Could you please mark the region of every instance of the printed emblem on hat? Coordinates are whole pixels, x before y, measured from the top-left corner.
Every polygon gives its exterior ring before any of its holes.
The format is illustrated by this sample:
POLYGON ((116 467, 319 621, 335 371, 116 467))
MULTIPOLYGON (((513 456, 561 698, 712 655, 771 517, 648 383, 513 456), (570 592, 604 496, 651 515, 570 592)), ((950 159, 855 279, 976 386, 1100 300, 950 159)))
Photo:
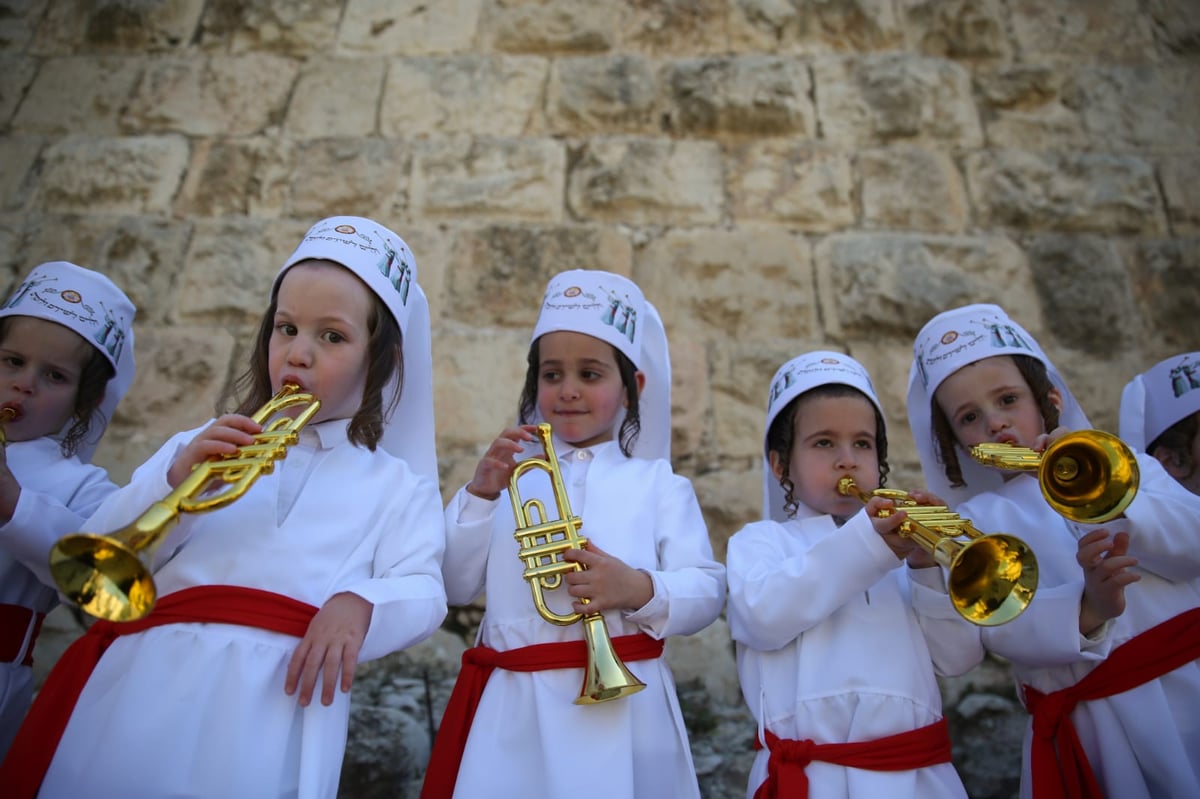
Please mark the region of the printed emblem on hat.
POLYGON ((50 314, 47 318, 54 320, 78 332, 93 331, 91 336, 98 346, 108 354, 114 364, 120 361, 126 338, 125 318, 118 319, 102 302, 95 303, 103 313, 102 320, 94 306, 85 302, 81 293, 74 289, 57 289, 51 286, 38 288, 46 283, 56 283, 60 278, 56 276, 32 277, 24 281, 4 305, 3 309, 14 309, 26 304, 39 306, 42 311, 50 314))
POLYGON ((578 296, 582 293, 582 289, 577 286, 573 286, 568 288, 564 291, 564 296, 570 298, 578 296))
POLYGON ((352 225, 346 224, 340 224, 333 229, 339 233, 347 234, 347 235, 356 233, 356 229, 352 225))
POLYGON ((82 296, 76 291, 68 289, 60 292, 59 296, 68 303, 77 304, 82 302, 82 296))
POLYGON ((1185 362, 1171 368, 1169 376, 1173 396, 1177 398, 1182 396, 1195 389, 1200 389, 1200 364, 1185 362))
POLYGON ((948 345, 954 342, 958 337, 958 332, 951 330, 944 334, 941 338, 941 343, 944 345, 948 345))

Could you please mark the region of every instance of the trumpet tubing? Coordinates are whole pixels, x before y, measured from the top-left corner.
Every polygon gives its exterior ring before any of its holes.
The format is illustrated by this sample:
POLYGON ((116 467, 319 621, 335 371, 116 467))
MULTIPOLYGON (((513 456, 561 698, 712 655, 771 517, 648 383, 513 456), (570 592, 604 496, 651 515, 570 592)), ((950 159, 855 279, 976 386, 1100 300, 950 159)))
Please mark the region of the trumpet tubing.
POLYGON ((585 548, 588 542, 580 533, 583 520, 572 513, 557 457, 552 442, 550 425, 542 422, 536 430, 546 457, 526 459, 518 463, 510 477, 509 492, 516 525, 514 536, 520 546, 518 556, 526 565, 522 576, 530 586, 535 607, 542 618, 553 625, 566 626, 582 620, 588 657, 580 694, 574 704, 593 704, 627 696, 646 687, 627 668, 617 656, 603 617, 599 612, 581 613, 558 613, 549 607, 544 594, 561 586, 563 575, 584 569, 580 563, 563 560, 563 554, 568 550, 585 548), (550 478, 558 517, 549 519, 544 503, 538 498, 521 499, 518 483, 521 477, 531 470, 543 470, 550 478))
POLYGON ((980 463, 1006 469, 1038 472, 1039 485, 1045 499, 1057 513, 1076 522, 1092 524, 1103 523, 1119 516, 1136 496, 1141 474, 1135 456, 1128 446, 1117 437, 1100 430, 1082 430, 1064 435, 1040 453, 1028 448, 999 443, 984 443, 971 448, 972 457, 980 463))
POLYGON ((305 405, 295 417, 280 416, 255 435, 255 443, 240 448, 230 456, 201 463, 168 495, 154 504, 127 527, 107 535, 77 533, 60 538, 50 552, 50 571, 62 593, 91 615, 111 621, 132 621, 143 617, 152 610, 158 594, 147 562, 183 513, 198 513, 222 507, 242 497, 260 475, 272 472, 275 461, 286 457, 287 449, 298 441, 299 430, 320 410, 320 400, 289 383, 250 417, 261 425, 285 409, 305 405), (223 483, 227 488, 214 490, 223 483))
POLYGON ((1021 539, 1005 534, 983 534, 969 520, 961 517, 944 505, 919 505, 904 491, 889 489, 863 490, 848 476, 838 482, 838 493, 857 498, 865 504, 875 495, 891 500, 908 515, 900 527, 900 534, 912 539, 948 571, 948 589, 954 608, 965 620, 980 626, 997 626, 1017 618, 1028 606, 1037 588, 1038 568, 1035 554, 1021 539))
POLYGON ((0 448, 5 448, 8 442, 3 425, 15 419, 17 415, 16 409, 9 407, 0 408, 0 448))

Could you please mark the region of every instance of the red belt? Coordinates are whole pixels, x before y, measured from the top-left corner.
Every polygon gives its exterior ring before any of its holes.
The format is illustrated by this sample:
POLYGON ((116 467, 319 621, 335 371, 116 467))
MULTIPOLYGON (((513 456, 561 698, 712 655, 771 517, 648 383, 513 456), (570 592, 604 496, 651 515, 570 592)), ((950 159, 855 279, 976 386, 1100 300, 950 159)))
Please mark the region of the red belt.
POLYGON ((36 613, 30 608, 24 606, 11 604, 0 604, 0 663, 20 662, 23 666, 32 666, 34 646, 45 617, 44 613, 36 613))
MULTIPOLYGON (((818 744, 810 740, 781 739, 768 730, 764 730, 769 756, 767 777, 754 794, 754 799, 805 799, 808 795, 809 784, 805 769, 809 763, 816 761, 875 771, 906 771, 951 762, 951 744, 947 722, 944 718, 927 726, 870 741, 818 744)), ((762 748, 762 744, 756 740, 755 748, 762 748)))
MULTIPOLYGON (((568 668, 585 668, 587 664, 587 649, 583 640, 532 645, 512 650, 500 651, 481 646, 465 650, 462 659, 462 666, 442 720, 433 748, 420 799, 443 799, 452 796, 469 731, 484 688, 494 668, 526 672, 568 668)), ((659 658, 665 645, 643 633, 613 638, 614 651, 621 660, 628 662, 659 658)))
POLYGON ((1103 698, 1130 690, 1200 658, 1200 608, 1193 608, 1143 632, 1118 647, 1086 676, 1074 685, 1045 695, 1028 685, 1023 686, 1026 707, 1032 715, 1031 771, 1034 799, 1102 799, 1103 795, 1069 715, 1079 702, 1103 698))
POLYGON ((199 586, 166 595, 160 599, 152 613, 139 621, 116 623, 99 620, 63 653, 40 690, 0 769, 0 785, 6 785, 6 796, 12 799, 36 796, 79 696, 104 652, 117 637, 172 623, 209 622, 242 625, 303 637, 317 608, 279 594, 236 586, 199 586))

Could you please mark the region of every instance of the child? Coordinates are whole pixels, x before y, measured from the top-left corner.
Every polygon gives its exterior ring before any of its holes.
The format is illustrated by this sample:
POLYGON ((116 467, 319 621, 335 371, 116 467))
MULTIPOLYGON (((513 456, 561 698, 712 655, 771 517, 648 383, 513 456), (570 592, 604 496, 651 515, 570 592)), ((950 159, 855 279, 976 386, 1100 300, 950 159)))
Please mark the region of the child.
POLYGON ((1120 409, 1120 437, 1132 447, 1144 451, 1157 459, 1168 473, 1194 494, 1200 494, 1200 352, 1191 352, 1165 359, 1129 382, 1123 392, 1120 409))
MULTIPOLYGON (((713 559, 706 528, 690 481, 673 473, 670 464, 670 371, 666 339, 657 312, 629 279, 602 271, 579 270, 561 273, 550 281, 533 334, 518 425, 501 433, 482 458, 472 479, 446 507, 447 545, 444 574, 451 604, 466 604, 487 589, 487 607, 475 649, 469 649, 434 748, 422 797, 665 797, 698 796, 698 787, 671 671, 661 655, 665 637, 695 633, 714 621, 724 605, 724 568, 713 559), (646 687, 638 693, 598 704, 577 705, 585 662, 581 623, 558 627, 539 616, 523 571, 507 487, 519 455, 544 457, 540 443, 531 446, 533 422, 550 422, 572 514, 581 518, 588 548, 565 553, 587 569, 565 576, 564 587, 543 593, 554 612, 602 611, 619 658, 646 687)), ((552 520, 557 506, 543 470, 520 477, 521 500, 541 499, 552 520)))
POLYGON ((0 448, 0 747, 2 760, 29 706, 33 689, 32 656, 42 619, 57 603, 55 584, 48 571, 48 552, 58 538, 77 531, 105 497, 117 489, 102 468, 90 464, 91 456, 116 406, 134 377, 133 330, 134 306, 122 291, 105 276, 67 262, 49 262, 34 268, 0 310, 0 406, 14 415, 0 427, 6 445, 0 448))
POLYGON ((981 630, 982 645, 1011 661, 1022 698, 1032 715, 1023 762, 1021 796, 1106 796, 1123 798, 1200 796, 1200 732, 1194 710, 1200 705, 1200 551, 1194 536, 1200 525, 1200 501, 1173 481, 1152 457, 1137 456, 1141 479, 1138 493, 1121 518, 1102 526, 1074 524, 1050 509, 1032 472, 1005 472, 978 464, 966 453, 980 442, 1007 442, 1040 450, 1065 430, 1089 429, 1089 422, 1060 375, 1031 336, 995 305, 973 305, 940 314, 927 323, 916 339, 908 395, 908 412, 928 486, 984 531, 1014 533, 1031 545, 1039 564, 1039 587, 1026 612, 1011 623, 981 630))
POLYGON ((206 513, 185 514, 153 555, 159 602, 147 619, 123 624, 97 622, 76 646, 103 652, 81 691, 54 680, 72 664, 69 650, 36 701, 0 775, 13 797, 33 794, 41 780, 40 766, 53 757, 41 786, 43 796, 335 796, 348 726, 349 692, 357 663, 412 645, 434 632, 447 610, 439 567, 444 543, 433 443, 431 365, 428 311, 407 246, 394 233, 367 218, 333 217, 314 225, 278 273, 245 375, 240 407, 205 427, 177 434, 135 472, 129 486, 111 495, 85 527, 96 532, 120 528, 167 494, 198 463, 250 444, 261 427, 246 417, 286 383, 295 383, 321 400, 321 407, 283 459, 234 503, 206 513), (39 715, 44 696, 48 706, 66 696, 69 717, 55 751, 53 720, 39 715), (388 278, 400 272, 411 278, 406 296, 388 278))
POLYGON ((751 770, 747 797, 805 796, 809 786, 814 797, 964 797, 965 790, 951 763, 950 742, 934 672, 959 674, 971 666, 954 661, 978 637, 971 625, 951 612, 943 620, 929 620, 929 643, 910 607, 908 574, 901 561, 941 579, 932 557, 897 531, 906 514, 879 516, 893 501, 873 496, 868 502, 838 493, 838 480, 849 475, 864 493, 882 486, 887 474, 887 439, 882 411, 867 372, 854 359, 840 353, 817 351, 793 359, 778 369, 771 383, 764 441, 764 520, 749 524, 730 539, 728 551, 729 616, 743 694, 759 725, 758 753, 751 770))

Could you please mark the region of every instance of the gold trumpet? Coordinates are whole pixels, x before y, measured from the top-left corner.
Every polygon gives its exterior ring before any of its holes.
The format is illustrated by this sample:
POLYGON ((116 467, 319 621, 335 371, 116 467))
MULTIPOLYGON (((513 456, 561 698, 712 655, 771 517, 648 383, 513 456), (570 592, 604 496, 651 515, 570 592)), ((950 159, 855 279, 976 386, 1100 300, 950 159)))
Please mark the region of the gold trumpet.
POLYGON ((518 463, 510 478, 509 491, 516 523, 515 538, 520 545, 519 556, 526 566, 523 576, 530 586, 535 606, 544 620, 562 627, 583 620, 587 651, 587 662, 581 692, 574 704, 594 704, 627 696, 643 689, 645 685, 632 674, 617 656, 603 617, 599 612, 559 614, 548 607, 543 592, 561 587, 563 575, 584 569, 581 564, 563 560, 561 555, 571 549, 583 549, 589 541, 579 534, 583 519, 572 514, 557 457, 551 439, 551 425, 543 423, 536 428, 547 458, 528 458, 518 463), (522 502, 518 490, 518 478, 531 469, 543 469, 551 478, 558 515, 558 519, 547 519, 545 505, 537 497, 522 502))
POLYGON ((1140 479, 1140 472, 1135 456, 1128 446, 1117 437, 1100 430, 1083 430, 1066 434, 1040 453, 1028 448, 1001 443, 984 443, 972 447, 971 456, 983 464, 1011 470, 1037 471, 1040 488, 1045 499, 1057 513, 1076 522, 1094 524, 1106 522, 1120 515, 1135 497, 1140 479))
MULTIPOLYGON (((6 424, 16 418, 17 414, 17 410, 12 407, 4 407, 0 409, 0 425, 6 424)), ((0 448, 6 448, 7 444, 7 438, 3 427, 0 426, 0 448)))
POLYGON ((982 534, 970 521, 959 516, 944 505, 919 505, 907 492, 883 488, 868 492, 861 490, 849 476, 839 479, 838 491, 843 495, 856 497, 865 504, 874 496, 890 499, 908 515, 899 528, 900 534, 910 538, 932 555, 937 563, 948 569, 948 591, 955 609, 965 620, 980 626, 998 626, 1017 618, 1028 606, 1037 588, 1038 566, 1034 553, 1020 538, 1005 534, 982 534), (959 540, 964 536, 972 540, 959 540))
POLYGON ((151 611, 158 595, 148 563, 151 556, 183 513, 197 513, 222 507, 241 497, 259 476, 273 471, 275 461, 286 457, 288 447, 297 443, 299 431, 320 408, 320 400, 289 383, 250 417, 261 425, 281 411, 299 405, 305 406, 295 417, 281 416, 254 436, 256 443, 244 446, 229 456, 202 462, 166 497, 152 505, 130 525, 108 535, 77 533, 60 538, 50 552, 50 570, 61 592, 91 615, 111 621, 132 621, 143 617, 151 611), (229 485, 227 490, 208 493, 222 483, 229 485))

